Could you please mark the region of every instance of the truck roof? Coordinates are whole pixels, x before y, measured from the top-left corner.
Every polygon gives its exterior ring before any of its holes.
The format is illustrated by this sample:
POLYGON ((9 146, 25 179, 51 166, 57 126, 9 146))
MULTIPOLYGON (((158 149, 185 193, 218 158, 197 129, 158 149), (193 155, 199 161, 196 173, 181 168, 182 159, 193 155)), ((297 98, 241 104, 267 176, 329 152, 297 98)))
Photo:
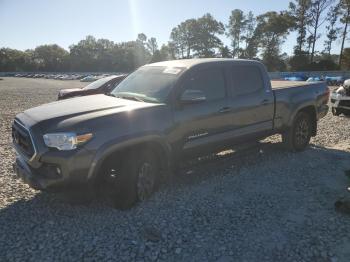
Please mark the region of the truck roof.
POLYGON ((228 62, 240 64, 254 63, 261 64, 259 61, 243 59, 222 58, 197 58, 195 59, 187 59, 173 60, 154 63, 146 65, 147 66, 154 66, 175 67, 183 67, 188 69, 189 68, 196 65, 210 63, 228 63, 228 62))

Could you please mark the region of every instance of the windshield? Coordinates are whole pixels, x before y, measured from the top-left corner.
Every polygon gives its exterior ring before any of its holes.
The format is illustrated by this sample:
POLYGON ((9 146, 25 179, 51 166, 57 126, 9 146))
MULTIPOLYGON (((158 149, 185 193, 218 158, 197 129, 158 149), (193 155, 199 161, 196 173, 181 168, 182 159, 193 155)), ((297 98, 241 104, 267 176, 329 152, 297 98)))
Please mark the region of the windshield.
POLYGON ((183 68, 171 68, 159 66, 146 66, 139 69, 131 74, 114 89, 111 94, 117 97, 128 98, 132 98, 136 100, 140 100, 148 102, 155 102, 161 103, 165 101, 171 89, 178 78, 179 74, 182 72, 183 68))
POLYGON ((109 81, 116 77, 117 76, 112 76, 108 77, 102 78, 91 83, 83 88, 85 90, 97 89, 109 81))

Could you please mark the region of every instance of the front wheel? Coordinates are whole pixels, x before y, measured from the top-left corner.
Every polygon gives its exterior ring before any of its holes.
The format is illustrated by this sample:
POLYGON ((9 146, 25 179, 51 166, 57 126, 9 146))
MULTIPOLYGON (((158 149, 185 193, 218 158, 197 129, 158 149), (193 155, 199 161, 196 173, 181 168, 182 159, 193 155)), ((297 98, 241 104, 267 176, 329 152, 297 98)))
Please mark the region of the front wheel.
POLYGON ((139 201, 144 201, 152 195, 158 184, 159 165, 155 154, 151 151, 139 149, 141 150, 132 150, 125 155, 122 159, 122 161, 116 161, 107 168, 104 175, 105 187, 109 194, 116 208, 121 209, 128 209, 130 208, 139 201))
POLYGON ((303 151, 308 145, 310 141, 312 133, 312 123, 310 115, 304 112, 298 112, 294 120, 293 124, 286 132, 282 134, 282 138, 283 142, 288 149, 294 152, 303 151))

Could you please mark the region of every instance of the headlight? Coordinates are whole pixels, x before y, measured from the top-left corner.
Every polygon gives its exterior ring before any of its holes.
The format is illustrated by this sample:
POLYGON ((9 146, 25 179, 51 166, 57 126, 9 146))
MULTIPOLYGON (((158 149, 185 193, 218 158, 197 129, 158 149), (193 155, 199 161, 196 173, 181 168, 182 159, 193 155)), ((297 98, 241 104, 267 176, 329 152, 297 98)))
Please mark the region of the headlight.
POLYGON ((85 134, 81 135, 78 135, 74 133, 70 133, 66 132, 68 133, 57 133, 45 134, 43 137, 46 146, 53 148, 57 148, 59 150, 72 150, 76 148, 79 144, 83 144, 91 139, 93 135, 90 133, 85 134))

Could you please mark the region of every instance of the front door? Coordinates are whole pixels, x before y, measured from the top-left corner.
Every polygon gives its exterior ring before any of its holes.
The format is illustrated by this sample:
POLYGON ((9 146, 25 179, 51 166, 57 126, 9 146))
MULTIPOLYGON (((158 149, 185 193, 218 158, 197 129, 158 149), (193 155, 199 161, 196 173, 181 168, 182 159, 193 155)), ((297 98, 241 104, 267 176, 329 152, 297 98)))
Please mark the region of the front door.
POLYGON ((218 146, 223 138, 220 136, 231 127, 231 121, 227 104, 227 94, 226 83, 222 67, 211 67, 211 68, 199 70, 190 74, 181 84, 178 99, 181 100, 181 95, 187 90, 192 90, 201 92, 205 97, 205 101, 196 102, 187 104, 179 102, 179 106, 175 109, 174 118, 176 125, 176 137, 183 137, 178 146, 179 150, 186 153, 204 153, 207 149, 211 150, 213 146, 218 146))

